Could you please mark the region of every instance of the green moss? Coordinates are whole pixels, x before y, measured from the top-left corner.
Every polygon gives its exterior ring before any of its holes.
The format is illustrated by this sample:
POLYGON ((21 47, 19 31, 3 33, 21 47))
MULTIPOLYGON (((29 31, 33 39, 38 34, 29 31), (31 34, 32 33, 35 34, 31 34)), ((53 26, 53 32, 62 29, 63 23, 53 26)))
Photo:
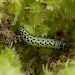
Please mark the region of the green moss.
POLYGON ((75 73, 74 68, 75 70, 75 61, 72 60, 68 61, 68 60, 64 63, 63 64, 64 68, 60 69, 57 70, 57 68, 53 68, 56 70, 54 71, 51 70, 51 72, 48 67, 48 63, 46 66, 45 68, 43 64, 42 66, 43 70, 44 73, 42 74, 47 75, 61 75, 59 74, 64 75, 74 75, 75 73))
MULTIPOLYGON (((5 75, 11 75, 7 73, 9 73, 9 70, 11 74, 12 70, 14 74, 12 75, 19 75, 20 64, 19 63, 16 56, 17 56, 16 52, 17 52, 21 61, 23 66, 23 70, 26 70, 31 68, 31 66, 34 73, 35 74, 39 75, 39 74, 44 72, 45 75, 61 75, 59 74, 66 75, 73 75, 75 67, 73 61, 71 61, 73 64, 73 66, 69 66, 69 64, 66 68, 66 66, 62 69, 59 70, 59 67, 57 72, 57 68, 52 71, 49 70, 51 69, 48 69, 49 64, 45 67, 43 66, 43 72, 42 70, 42 66, 41 68, 42 63, 45 64, 49 63, 50 65, 51 61, 57 61, 62 59, 63 58, 59 59, 59 56, 63 55, 67 58, 66 59, 73 57, 71 56, 75 56, 74 52, 75 52, 74 48, 75 44, 74 45, 75 35, 75 0, 25 0, 0 0, 0 23, 2 23, 3 24, 5 29, 3 30, 3 33, 1 33, 2 30, 0 30, 0 36, 1 35, 6 38, 0 39, 0 50, 2 51, 0 57, 0 74, 3 73, 5 75), (23 42, 21 38, 18 38, 18 35, 15 35, 14 33, 18 32, 18 28, 21 26, 22 26, 26 29, 28 33, 34 36, 46 37, 54 39, 58 39, 63 41, 72 46, 68 46, 68 48, 61 50, 54 49, 48 48, 38 48, 30 46, 27 43, 23 42), (12 37, 13 41, 13 47, 15 47, 15 50, 12 48, 1 49, 6 47, 5 42, 6 39, 10 37, 12 37), (47 55, 52 58, 50 61, 50 62, 44 61, 48 63, 43 63, 44 59, 43 61, 41 58, 43 55, 47 55), (14 36, 9 35, 8 37, 8 33, 6 33, 5 28, 11 34, 12 31, 13 35, 14 36), (16 72, 18 74, 15 74, 15 70, 16 72), (9 19, 9 23, 7 23, 8 21, 9 19), (58 33, 60 34, 57 34, 58 33), (72 42, 74 43, 71 43, 72 42), (8 68, 5 68, 6 67, 8 68)), ((61 63, 64 65, 63 60, 61 63)), ((67 63, 66 61, 65 65, 67 63)), ((2 38, 1 36, 0 38, 2 38)), ((75 60, 74 58, 73 60, 75 60)))
POLYGON ((0 59, 0 75, 8 75, 12 74, 13 75, 21 75, 21 65, 19 61, 18 56, 15 55, 14 49, 8 48, 4 49, 6 50, 1 50, 0 59))

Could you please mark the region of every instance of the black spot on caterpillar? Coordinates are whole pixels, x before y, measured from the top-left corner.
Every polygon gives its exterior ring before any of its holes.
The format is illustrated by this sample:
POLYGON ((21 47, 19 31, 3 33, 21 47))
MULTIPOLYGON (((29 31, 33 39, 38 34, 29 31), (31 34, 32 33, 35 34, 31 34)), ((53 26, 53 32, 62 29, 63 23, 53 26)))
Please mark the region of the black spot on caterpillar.
POLYGON ((28 43, 27 44, 34 46, 41 47, 49 47, 59 49, 61 49, 65 47, 66 43, 64 43, 60 41, 56 41, 53 39, 40 38, 39 36, 39 38, 37 37, 31 36, 33 35, 27 34, 29 33, 25 30, 23 29, 25 28, 21 27, 19 29, 19 33, 24 41, 28 43))

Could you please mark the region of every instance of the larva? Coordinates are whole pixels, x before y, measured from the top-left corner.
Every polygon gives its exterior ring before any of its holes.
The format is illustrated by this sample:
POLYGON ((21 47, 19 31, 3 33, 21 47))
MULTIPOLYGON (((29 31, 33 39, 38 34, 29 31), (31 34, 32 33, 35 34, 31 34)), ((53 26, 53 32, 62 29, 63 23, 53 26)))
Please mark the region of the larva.
POLYGON ((48 47, 60 49, 61 48, 65 48, 63 47, 67 44, 60 41, 56 41, 53 39, 39 38, 41 37, 37 38, 39 37, 35 37, 31 35, 28 33, 27 33, 26 29, 25 31, 23 27, 20 27, 19 29, 19 33, 24 41, 28 43, 27 44, 39 47, 48 47))

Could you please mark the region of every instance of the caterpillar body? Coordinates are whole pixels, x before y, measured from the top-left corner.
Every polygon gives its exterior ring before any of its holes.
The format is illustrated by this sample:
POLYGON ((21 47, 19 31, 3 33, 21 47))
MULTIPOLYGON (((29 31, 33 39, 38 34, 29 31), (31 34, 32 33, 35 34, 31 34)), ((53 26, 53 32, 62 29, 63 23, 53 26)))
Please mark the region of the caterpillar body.
POLYGON ((65 47, 66 43, 64 43, 60 41, 56 41, 53 39, 39 38, 41 37, 37 38, 39 37, 35 37, 31 35, 25 30, 23 29, 25 28, 21 27, 19 29, 19 33, 24 41, 28 43, 27 44, 34 46, 41 47, 49 47, 59 49, 61 49, 65 47))

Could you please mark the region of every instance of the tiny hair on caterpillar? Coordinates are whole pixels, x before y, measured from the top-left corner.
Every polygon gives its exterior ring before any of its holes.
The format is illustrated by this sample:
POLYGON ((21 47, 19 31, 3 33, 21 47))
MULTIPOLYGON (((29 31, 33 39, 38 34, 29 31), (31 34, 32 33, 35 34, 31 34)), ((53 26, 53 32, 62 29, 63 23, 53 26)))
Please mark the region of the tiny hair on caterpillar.
POLYGON ((28 42, 26 43, 33 46, 42 47, 49 47, 59 49, 64 49, 64 48, 66 44, 66 43, 52 39, 48 39, 39 37, 36 37, 31 35, 22 27, 19 28, 19 33, 23 40, 23 41, 28 42))

